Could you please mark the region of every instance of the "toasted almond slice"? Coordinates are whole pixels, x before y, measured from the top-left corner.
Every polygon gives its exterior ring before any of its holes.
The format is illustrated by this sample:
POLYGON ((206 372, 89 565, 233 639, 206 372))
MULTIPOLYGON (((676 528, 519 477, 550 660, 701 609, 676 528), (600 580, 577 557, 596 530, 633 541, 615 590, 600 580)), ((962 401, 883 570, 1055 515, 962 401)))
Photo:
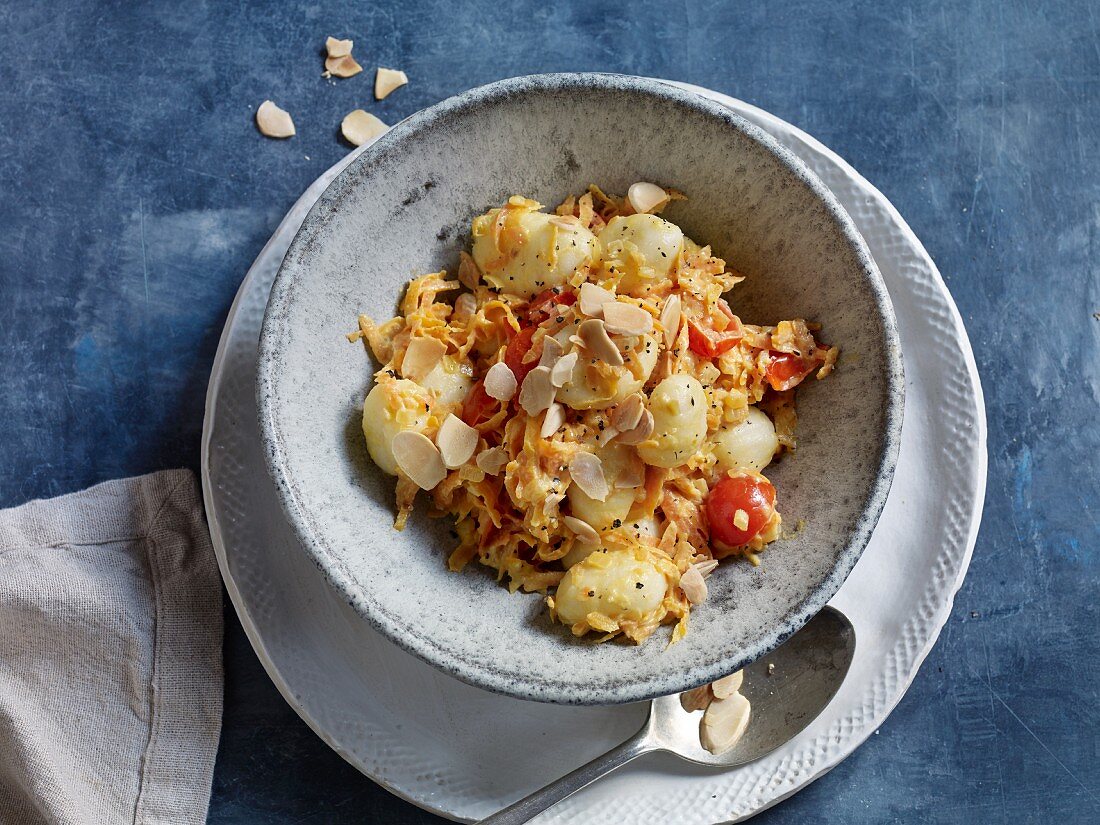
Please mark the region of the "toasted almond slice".
POLYGON ((622 444, 633 445, 639 444, 649 439, 654 430, 654 419, 652 414, 648 409, 643 411, 642 415, 637 425, 631 430, 620 434, 617 441, 622 444))
POLYGON ((540 366, 530 371, 524 380, 519 392, 519 403, 528 415, 533 416, 547 409, 554 401, 555 390, 550 380, 550 367, 540 366))
POLYGON ((695 605, 700 604, 706 600, 708 593, 706 584, 702 576, 694 566, 690 566, 681 576, 680 581, 680 586, 689 602, 695 605))
POLYGON ((748 529, 749 519, 747 511, 741 509, 737 509, 732 520, 735 527, 738 529, 743 531, 748 529))
POLYGON ((579 358, 579 354, 574 350, 568 354, 560 358, 553 366, 551 372, 551 382, 554 387, 561 387, 568 383, 579 358))
POLYGON ((608 335, 604 322, 599 319, 589 318, 581 323, 578 328, 578 334, 584 346, 598 358, 613 366, 622 366, 624 362, 622 355, 608 335))
POLYGON ((563 347, 553 336, 547 335, 543 338, 543 345, 538 366, 546 366, 552 369, 557 362, 561 358, 563 351, 563 347))
POLYGON ((573 516, 566 515, 562 517, 562 521, 575 535, 577 539, 584 543, 593 544, 598 544, 600 540, 598 532, 590 525, 586 522, 573 516))
POLYGON ((590 317, 602 317, 602 309, 605 304, 615 301, 615 294, 590 282, 585 282, 580 287, 578 303, 582 313, 590 317))
POLYGON ((396 89, 408 83, 407 75, 403 71, 380 67, 377 68, 375 82, 374 93, 377 100, 381 100, 385 98, 396 89))
POLYGON ((682 314, 682 303, 679 295, 674 294, 668 297, 665 302, 660 315, 659 322, 663 330, 666 347, 671 347, 675 341, 680 325, 682 314))
POLYGON ((582 492, 590 498, 601 502, 606 500, 609 490, 602 463, 598 456, 587 452, 578 452, 570 460, 568 465, 572 481, 579 487, 582 492))
POLYGON ((670 199, 669 194, 662 188, 652 183, 646 182, 636 182, 629 187, 627 194, 627 200, 636 213, 650 213, 659 211, 670 199))
POLYGON ((680 701, 684 710, 688 712, 693 712, 699 710, 705 710, 712 700, 711 689, 708 683, 697 688, 684 692, 680 694, 680 701))
POLYGON ((484 387, 486 394, 490 397, 502 402, 507 402, 514 396, 518 386, 515 374, 505 362, 499 362, 491 367, 486 373, 484 387))
POLYGON ((344 138, 350 143, 356 146, 360 146, 373 140, 386 132, 389 127, 376 116, 358 108, 346 115, 341 124, 341 131, 344 138))
POLYGON ((353 48, 353 41, 349 39, 342 40, 329 36, 326 40, 326 48, 328 58, 339 58, 349 56, 353 48))
POLYGON ((719 562, 713 559, 709 559, 704 561, 698 562, 693 565, 705 579, 718 567, 719 562))
POLYGON ((604 304, 602 310, 607 331, 614 334, 639 335, 653 331, 653 318, 650 313, 638 306, 616 301, 604 304))
POLYGON ((547 408, 540 431, 540 436, 544 438, 548 438, 554 434, 565 422, 565 415, 564 408, 561 404, 554 402, 547 408))
POLYGON ((576 216, 570 215, 551 215, 548 220, 549 223, 560 228, 571 230, 576 230, 580 225, 580 220, 576 216))
POLYGON ((296 131, 291 117, 288 112, 280 108, 270 100, 264 100, 257 110, 255 117, 258 128, 263 135, 274 138, 288 138, 295 135, 296 131))
POLYGON ((739 670, 720 679, 712 683, 711 687, 714 697, 718 699, 724 699, 739 691, 743 681, 743 671, 739 670))
POLYGON ((401 363, 401 371, 402 377, 418 382, 422 381, 438 363, 447 350, 446 344, 436 338, 426 337, 418 337, 410 340, 401 363))
POLYGON ((410 430, 404 430, 396 434, 391 441, 391 448, 398 467, 418 487, 425 490, 431 490, 445 478, 447 471, 439 450, 433 442, 422 433, 410 430))
POLYGON ((640 421, 645 410, 644 397, 639 393, 633 393, 616 406, 611 415, 612 424, 620 433, 632 430, 640 421))
POLYGON ((505 468, 509 461, 507 451, 502 447, 498 446, 482 451, 475 460, 476 465, 484 472, 490 475, 496 476, 505 468))
POLYGON ((707 708, 700 723, 700 739, 703 747, 716 755, 730 750, 740 739, 747 728, 751 714, 750 702, 741 693, 735 693, 723 699, 714 699, 707 708))
POLYGON ((338 57, 330 57, 325 60, 325 69, 330 75, 342 78, 349 78, 359 73, 363 70, 360 64, 349 54, 338 57))
POLYGON ((449 469, 456 469, 464 465, 472 456, 477 446, 479 435, 477 430, 469 426, 454 414, 449 414, 438 430, 435 441, 444 464, 449 469))
POLYGON ((455 316, 468 320, 477 311, 477 302, 475 297, 469 293, 463 293, 458 295, 455 301, 455 312, 452 316, 452 324, 455 320, 455 316))
POLYGON ((645 482, 645 462, 631 450, 631 455, 620 471, 614 486, 619 489, 634 489, 642 486, 645 482))

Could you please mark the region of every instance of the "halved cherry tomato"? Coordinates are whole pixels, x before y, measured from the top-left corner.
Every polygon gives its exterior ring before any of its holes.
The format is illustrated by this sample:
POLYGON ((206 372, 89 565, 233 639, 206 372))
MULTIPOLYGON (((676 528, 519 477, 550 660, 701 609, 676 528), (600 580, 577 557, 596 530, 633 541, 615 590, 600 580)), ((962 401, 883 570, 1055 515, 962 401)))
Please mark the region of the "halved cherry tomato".
POLYGON ((484 387, 484 380, 480 379, 474 384, 463 403, 460 418, 468 425, 472 427, 491 418, 499 402, 488 395, 484 387))
POLYGON ((791 353, 782 353, 774 351, 769 351, 771 360, 766 370, 766 377, 771 387, 777 391, 789 390, 801 383, 818 365, 817 360, 808 360, 791 353))
POLYGON ((727 547, 736 547, 746 544, 759 534, 771 519, 775 509, 775 489, 767 479, 756 473, 742 472, 736 475, 724 477, 709 493, 706 504, 706 510, 712 540, 727 547), (738 509, 747 513, 747 527, 741 528, 734 523, 738 509))
POLYGON ((533 325, 522 329, 512 337, 507 346, 505 353, 504 360, 515 376, 517 384, 521 384, 528 373, 537 366, 537 359, 524 363, 523 358, 531 348, 531 341, 537 328, 533 325))
POLYGON ((576 293, 572 291, 564 291, 560 287, 543 290, 529 304, 527 310, 527 320, 536 326, 546 320, 556 313, 556 305, 569 306, 575 303, 577 299, 576 293))
POLYGON ((728 319, 727 325, 721 330, 715 329, 711 318, 707 317, 701 321, 692 319, 688 321, 689 346, 692 351, 705 358, 715 358, 731 349, 739 343, 744 333, 740 319, 735 315, 724 300, 719 299, 717 303, 719 309, 728 319))

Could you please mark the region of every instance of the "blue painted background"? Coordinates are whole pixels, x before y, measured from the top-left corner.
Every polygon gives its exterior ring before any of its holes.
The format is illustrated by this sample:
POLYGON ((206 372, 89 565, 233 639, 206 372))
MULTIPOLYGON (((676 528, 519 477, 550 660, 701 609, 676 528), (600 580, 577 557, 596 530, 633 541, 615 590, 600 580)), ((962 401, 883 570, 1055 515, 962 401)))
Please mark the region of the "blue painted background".
MULTIPOLYGON (((1100 533, 1097 510, 1100 481, 1100 32, 1094 2, 931 2, 726 3, 712 0, 634 4, 519 0, 473 8, 442 0, 378 4, 65 0, 50 4, 3 1, 0 8, 0 506, 63 493, 106 479, 179 465, 197 468, 204 390, 221 326, 238 283, 281 216, 309 182, 346 152, 336 133, 344 113, 364 104, 390 122, 470 86, 525 72, 583 69, 665 76, 708 86, 756 104, 807 130, 845 157, 895 203, 941 267, 970 331, 986 392, 990 430, 990 479, 983 529, 953 616, 909 693, 877 735, 831 774, 757 820, 764 823, 1080 823, 1100 821, 1100 533), (331 86, 319 77, 321 43, 328 33, 352 37, 366 73, 331 86), (254 130, 251 108, 269 96, 293 112, 300 134, 286 143, 262 139, 254 130), (373 66, 405 68, 412 82, 379 105, 372 102, 373 66)), ((380 790, 331 753, 280 699, 228 609, 226 710, 210 822, 429 822, 435 819, 380 790)))

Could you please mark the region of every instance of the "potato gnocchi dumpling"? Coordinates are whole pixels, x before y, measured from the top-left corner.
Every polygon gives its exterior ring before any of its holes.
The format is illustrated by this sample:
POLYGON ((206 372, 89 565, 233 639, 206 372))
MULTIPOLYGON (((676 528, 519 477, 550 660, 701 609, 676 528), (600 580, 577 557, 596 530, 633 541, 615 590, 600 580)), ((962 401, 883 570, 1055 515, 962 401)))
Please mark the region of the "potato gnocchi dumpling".
POLYGON ((438 271, 410 281, 396 317, 378 325, 364 314, 349 339, 365 341, 377 362, 374 385, 364 400, 362 426, 370 456, 383 472, 397 476, 395 528, 402 529, 421 491, 430 498, 430 513, 453 516, 458 539, 447 563, 456 572, 474 560, 495 570, 511 589, 544 594, 551 617, 574 634, 642 642, 664 625, 671 625, 671 643, 685 635, 691 610, 704 609, 708 588, 704 581, 726 557, 756 565, 765 546, 781 537, 777 490, 762 472, 795 446, 795 388, 810 377, 824 378, 833 370, 839 350, 816 339, 817 327, 801 319, 781 320, 773 326, 745 325, 736 314, 735 285, 743 279, 708 247, 699 245, 658 212, 685 199, 683 194, 640 181, 640 200, 606 194, 595 185, 547 212, 535 201, 516 195, 473 220, 471 254, 461 253, 455 280, 438 271))

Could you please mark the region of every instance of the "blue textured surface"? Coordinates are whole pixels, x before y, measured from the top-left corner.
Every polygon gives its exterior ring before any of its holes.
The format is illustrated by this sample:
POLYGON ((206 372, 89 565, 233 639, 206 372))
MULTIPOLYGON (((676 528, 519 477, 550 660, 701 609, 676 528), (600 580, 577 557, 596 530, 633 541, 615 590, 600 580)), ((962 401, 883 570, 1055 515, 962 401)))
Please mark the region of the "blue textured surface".
MULTIPOLYGON (((972 337, 987 396, 990 431, 990 482, 982 534, 952 617, 912 688, 879 733, 834 771, 757 822, 1091 823, 1100 820, 1100 532, 1096 511, 1100 490, 1100 28, 1091 2, 945 2, 916 5, 846 2, 779 4, 701 2, 618 5, 518 2, 467 12, 444 0, 342 7, 330 2, 168 4, 67 0, 58 4, 0 4, 0 455, 0 506, 71 491, 105 479, 167 467, 197 465, 205 385, 220 329, 239 280, 281 216, 305 186, 346 151, 335 135, 342 114, 365 103, 389 122, 469 86, 524 72, 589 69, 672 77, 731 93, 791 121, 830 145, 887 194, 915 229, 946 276, 972 337), (364 75, 332 85, 319 79, 320 44, 329 33, 354 37, 364 75), (263 140, 254 130, 251 109, 268 96, 293 112, 300 134, 286 143, 263 140), (412 82, 381 104, 370 103, 374 65, 403 67, 412 82)), ((229 610, 225 723, 211 806, 211 822, 429 822, 434 818, 388 795, 345 764, 305 727, 268 681, 229 610)))

